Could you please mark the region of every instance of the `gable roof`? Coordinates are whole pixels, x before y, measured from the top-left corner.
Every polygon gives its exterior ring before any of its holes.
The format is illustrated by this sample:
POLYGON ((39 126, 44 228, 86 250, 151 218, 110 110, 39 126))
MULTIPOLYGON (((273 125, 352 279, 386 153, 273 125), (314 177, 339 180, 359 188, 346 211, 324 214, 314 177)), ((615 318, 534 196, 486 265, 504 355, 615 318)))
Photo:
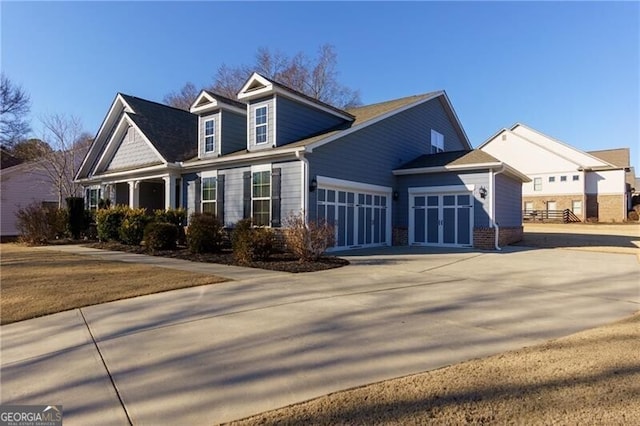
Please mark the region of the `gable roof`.
POLYGON ((450 151, 433 154, 424 154, 394 170, 393 175, 403 175, 423 173, 438 173, 446 171, 457 170, 457 171, 466 170, 494 169, 498 168, 503 169, 507 174, 524 182, 531 181, 527 176, 487 153, 478 149, 473 150, 468 150, 450 151))
POLYGON ((626 168, 630 167, 630 148, 618 148, 616 149, 599 150, 593 151, 588 151, 587 153, 616 167, 626 168))
POLYGON ((0 148, 0 169, 4 169, 18 165, 24 161, 16 157, 11 154, 6 150, 4 148, 0 148))
POLYGON ((183 161, 197 154, 197 134, 198 117, 192 113, 176 108, 139 98, 124 94, 120 94, 134 112, 126 112, 127 116, 132 120, 167 162, 176 162, 183 161))

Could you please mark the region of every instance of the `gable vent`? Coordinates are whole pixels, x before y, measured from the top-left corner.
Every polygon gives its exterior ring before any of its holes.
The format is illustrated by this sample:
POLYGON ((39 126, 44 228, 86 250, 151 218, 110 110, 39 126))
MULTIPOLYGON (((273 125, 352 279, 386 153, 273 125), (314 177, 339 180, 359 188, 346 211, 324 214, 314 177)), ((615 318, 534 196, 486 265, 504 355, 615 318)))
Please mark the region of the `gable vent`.
POLYGON ((506 141, 507 140, 507 136, 508 135, 504 134, 502 136, 502 141, 506 141))

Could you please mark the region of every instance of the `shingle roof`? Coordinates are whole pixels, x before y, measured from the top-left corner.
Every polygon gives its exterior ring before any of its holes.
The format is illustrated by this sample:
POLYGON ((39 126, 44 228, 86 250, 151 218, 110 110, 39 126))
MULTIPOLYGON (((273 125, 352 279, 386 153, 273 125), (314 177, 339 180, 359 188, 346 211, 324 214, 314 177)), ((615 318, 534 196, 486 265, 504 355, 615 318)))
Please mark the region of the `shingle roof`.
POLYGON ((20 159, 12 155, 7 151, 4 149, 0 149, 0 169, 3 169, 15 166, 24 162, 20 159))
POLYGON ((435 167, 454 166, 461 166, 475 164, 500 163, 500 161, 486 152, 477 150, 471 150, 451 151, 434 154, 429 154, 423 155, 399 167, 397 170, 410 169, 418 169, 435 167))
POLYGON ((235 106, 239 108, 246 109, 247 105, 246 104, 234 99, 224 96, 212 91, 207 90, 203 90, 212 97, 221 101, 228 104, 235 106))
POLYGON ((172 162, 184 161, 197 155, 198 135, 198 116, 187 111, 128 95, 120 94, 135 113, 126 113, 150 141, 167 162, 172 162))
POLYGON ((629 148, 617 148, 619 149, 614 149, 591 151, 586 152, 593 156, 611 164, 617 167, 630 167, 630 152, 629 148))

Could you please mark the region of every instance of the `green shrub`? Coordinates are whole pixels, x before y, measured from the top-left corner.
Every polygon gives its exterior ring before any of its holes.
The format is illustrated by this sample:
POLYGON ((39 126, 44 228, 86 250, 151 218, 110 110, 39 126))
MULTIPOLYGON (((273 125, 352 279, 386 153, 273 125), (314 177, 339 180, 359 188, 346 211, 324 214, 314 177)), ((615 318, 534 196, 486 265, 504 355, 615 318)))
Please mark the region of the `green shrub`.
POLYGON ((173 224, 180 227, 184 226, 186 221, 187 215, 187 211, 183 208, 179 208, 175 209, 170 209, 164 210, 160 209, 154 211, 154 216, 156 221, 161 222, 165 222, 173 224))
POLYGON ((147 214, 145 208, 140 208, 138 209, 127 209, 119 229, 119 237, 121 242, 128 245, 140 245, 144 235, 145 226, 152 220, 147 214))
POLYGON ((40 202, 35 202, 25 207, 20 209, 16 212, 17 226, 20 233, 20 240, 25 243, 30 245, 45 244, 49 241, 66 235, 67 225, 67 211, 64 209, 50 208, 42 206, 40 202))
POLYGON ((267 260, 273 254, 275 245, 275 236, 273 230, 262 227, 254 228, 249 219, 243 219, 237 223, 232 232, 232 246, 234 258, 239 264, 248 264, 255 260, 267 260))
POLYGON ((119 241, 119 230, 123 220, 129 208, 128 206, 114 206, 116 207, 105 209, 99 209, 95 212, 95 216, 97 232, 97 236, 100 241, 119 241))
POLYGON ((219 251, 221 247, 223 235, 222 225, 215 216, 209 213, 193 213, 190 218, 189 223, 186 233, 187 246, 192 253, 209 253, 219 251))
POLYGON ((317 260, 328 248, 333 246, 335 241, 334 227, 322 221, 311 221, 307 224, 302 214, 289 216, 285 221, 286 228, 284 232, 285 240, 288 249, 302 262, 317 260))
POLYGON ((152 252, 159 250, 172 250, 176 248, 176 241, 178 237, 178 227, 172 223, 162 222, 151 222, 144 228, 144 244, 146 249, 152 252))

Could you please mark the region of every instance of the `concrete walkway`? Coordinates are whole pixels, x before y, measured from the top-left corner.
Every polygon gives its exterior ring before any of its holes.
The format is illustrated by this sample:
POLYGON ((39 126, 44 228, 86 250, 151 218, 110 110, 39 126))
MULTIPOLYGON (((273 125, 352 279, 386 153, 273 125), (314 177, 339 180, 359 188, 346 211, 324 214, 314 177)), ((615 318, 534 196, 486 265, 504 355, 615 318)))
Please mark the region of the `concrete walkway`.
MULTIPOLYGON (((351 266, 323 272, 294 275, 245 271, 216 266, 209 272, 237 279, 223 284, 173 291, 94 306, 0 327, 2 342, 1 400, 3 404, 63 404, 65 425, 170 425, 181 424, 208 425, 225 422, 347 388, 427 370, 533 344, 613 321, 639 310, 640 304, 639 263, 635 255, 551 249, 532 250, 521 247, 491 253, 466 250, 391 249, 350 253, 351 266)), ((163 267, 187 268, 188 264, 159 259, 163 267)), ((135 261, 156 262, 159 258, 135 257, 135 261)))

